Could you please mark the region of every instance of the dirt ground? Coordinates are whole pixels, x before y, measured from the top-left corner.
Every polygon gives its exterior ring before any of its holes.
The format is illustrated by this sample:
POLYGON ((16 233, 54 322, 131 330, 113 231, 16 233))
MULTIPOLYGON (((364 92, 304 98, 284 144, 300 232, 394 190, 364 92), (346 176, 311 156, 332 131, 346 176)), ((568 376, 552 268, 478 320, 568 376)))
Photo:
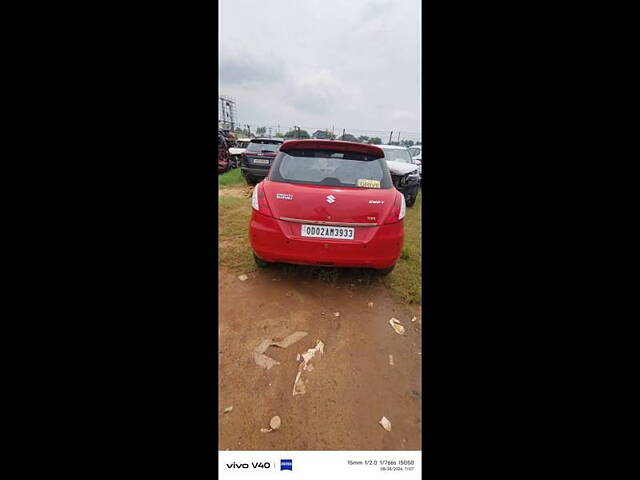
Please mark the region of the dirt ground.
POLYGON ((305 275, 305 267, 292 267, 295 271, 286 275, 275 266, 249 274, 247 281, 239 281, 237 273, 221 270, 219 274, 219 449, 235 450, 421 450, 421 314, 419 306, 403 304, 392 298, 384 285, 351 275, 334 282, 305 275), (309 335, 285 349, 271 346, 264 354, 282 363, 266 370, 255 363, 252 350, 264 339, 279 340, 296 331, 306 331, 309 335), (298 368, 296 356, 315 346, 318 340, 324 341, 324 354, 312 359, 313 370, 306 373, 306 394, 293 396, 292 391, 298 368), (268 433, 260 432, 276 414, 283 422, 278 430, 268 433), (398 335, 389 324, 390 317, 396 317, 406 329, 405 335, 398 335), (383 415, 392 423, 391 432, 386 432, 378 423, 383 415), (222 413, 227 406, 233 406, 231 413, 222 413), (394 366, 389 365, 389 355, 393 355, 394 366))

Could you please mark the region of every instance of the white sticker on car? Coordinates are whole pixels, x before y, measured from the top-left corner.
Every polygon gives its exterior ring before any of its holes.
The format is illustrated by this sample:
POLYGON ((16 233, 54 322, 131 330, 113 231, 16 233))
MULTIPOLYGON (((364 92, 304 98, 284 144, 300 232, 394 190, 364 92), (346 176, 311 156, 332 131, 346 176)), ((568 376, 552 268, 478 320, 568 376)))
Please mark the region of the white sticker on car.
POLYGON ((380 181, 376 180, 364 179, 357 179, 356 186, 360 187, 371 188, 380 188, 380 181))
POLYGON ((276 196, 277 199, 289 200, 293 200, 293 196, 294 195, 290 194, 277 193, 276 196))
POLYGON ((369 204, 384 204, 384 201, 382 200, 369 200, 369 204))

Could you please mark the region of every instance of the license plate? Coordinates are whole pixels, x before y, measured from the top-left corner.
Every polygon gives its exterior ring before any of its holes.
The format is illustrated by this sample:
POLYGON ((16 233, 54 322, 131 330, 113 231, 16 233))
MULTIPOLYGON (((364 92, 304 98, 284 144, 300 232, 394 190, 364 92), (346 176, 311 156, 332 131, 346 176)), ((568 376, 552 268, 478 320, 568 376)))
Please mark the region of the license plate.
POLYGON ((253 159, 253 163, 256 164, 269 164, 269 159, 253 159))
POLYGON ((349 227, 323 226, 302 224, 301 229, 301 236, 306 237, 337 239, 353 240, 355 235, 355 228, 349 227))

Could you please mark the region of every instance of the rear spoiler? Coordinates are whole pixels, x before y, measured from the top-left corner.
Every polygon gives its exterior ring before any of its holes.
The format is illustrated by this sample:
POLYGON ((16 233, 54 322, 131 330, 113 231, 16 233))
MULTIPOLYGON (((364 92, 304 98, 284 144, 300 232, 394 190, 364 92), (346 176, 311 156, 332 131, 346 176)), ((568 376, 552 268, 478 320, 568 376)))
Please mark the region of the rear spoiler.
POLYGON ((285 151, 306 149, 321 150, 329 150, 361 153, 371 155, 375 158, 384 158, 384 151, 380 148, 374 145, 351 142, 332 140, 287 140, 280 146, 280 151, 285 151))

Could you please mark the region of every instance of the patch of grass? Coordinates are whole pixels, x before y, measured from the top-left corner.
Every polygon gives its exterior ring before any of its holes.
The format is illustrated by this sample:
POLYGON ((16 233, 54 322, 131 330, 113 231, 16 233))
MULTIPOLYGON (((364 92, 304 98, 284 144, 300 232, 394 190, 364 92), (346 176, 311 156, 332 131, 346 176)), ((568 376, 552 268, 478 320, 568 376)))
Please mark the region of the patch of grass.
MULTIPOLYGON (((408 208, 404 223, 405 233, 404 246, 400 257, 393 272, 384 278, 376 272, 366 269, 346 269, 323 267, 309 267, 283 264, 274 266, 274 276, 293 278, 313 278, 326 283, 345 285, 351 284, 370 285, 381 282, 391 290, 392 294, 407 303, 421 304, 421 191, 413 208, 408 208)), ((251 213, 251 198, 228 196, 219 196, 219 265, 243 273, 257 271, 248 237, 248 229, 251 213)), ((234 171, 219 176, 233 175, 234 171)))
POLYGON ((384 282, 392 291, 404 301, 408 303, 421 303, 421 298, 422 294, 421 287, 422 276, 421 265, 422 256, 421 247, 421 190, 416 200, 414 207, 408 208, 404 222, 405 235, 402 253, 393 272, 383 279, 384 282))
POLYGON ((218 223, 219 229, 219 265, 245 273, 253 271, 257 268, 254 261, 248 237, 248 229, 251 213, 251 198, 220 196, 219 201, 218 223))
POLYGON ((235 168, 218 176, 218 182, 219 186, 245 185, 247 184, 243 177, 239 168, 235 168))

